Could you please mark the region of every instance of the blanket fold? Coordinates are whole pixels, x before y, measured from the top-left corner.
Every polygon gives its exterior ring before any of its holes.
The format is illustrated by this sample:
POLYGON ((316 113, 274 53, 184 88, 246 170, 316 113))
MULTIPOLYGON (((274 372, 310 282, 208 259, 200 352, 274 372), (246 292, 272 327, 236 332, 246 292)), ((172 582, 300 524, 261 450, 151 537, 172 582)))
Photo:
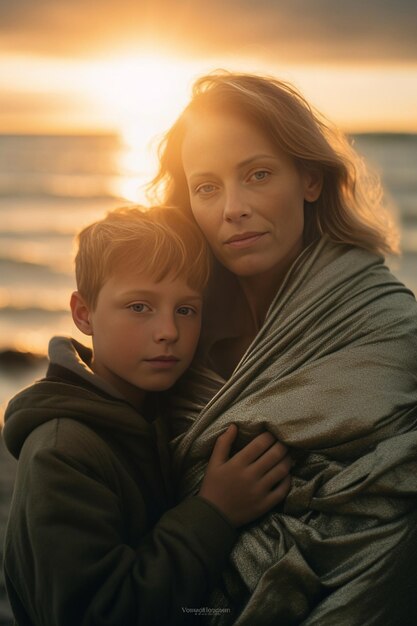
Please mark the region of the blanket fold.
POLYGON ((180 481, 182 498, 197 492, 215 440, 231 421, 239 426, 239 447, 266 428, 288 446, 295 461, 292 488, 284 504, 243 531, 210 605, 233 609, 212 615, 211 624, 262 625, 268 624, 322 626, 415 625, 417 621, 417 530, 417 307, 414 295, 392 276, 381 258, 358 248, 334 244, 325 237, 305 250, 292 267, 271 306, 263 326, 232 375, 201 411, 212 393, 204 394, 204 385, 189 390, 187 403, 176 406, 177 428, 172 444, 175 471, 180 481))

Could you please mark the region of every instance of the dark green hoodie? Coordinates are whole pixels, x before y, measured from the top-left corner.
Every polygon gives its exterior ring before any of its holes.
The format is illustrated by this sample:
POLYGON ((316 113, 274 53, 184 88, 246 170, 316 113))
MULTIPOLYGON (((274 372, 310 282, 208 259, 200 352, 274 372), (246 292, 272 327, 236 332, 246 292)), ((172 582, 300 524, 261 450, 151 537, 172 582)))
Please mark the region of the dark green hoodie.
POLYGON ((191 623, 192 609, 199 608, 223 567, 236 539, 236 532, 216 509, 200 497, 193 497, 172 508, 168 455, 160 423, 147 421, 112 388, 92 373, 88 366, 91 353, 75 341, 64 338, 54 338, 50 345, 50 365, 47 377, 17 395, 7 408, 3 433, 7 447, 19 462, 5 545, 5 575, 10 601, 19 625, 54 626, 108 625, 121 626, 191 623))

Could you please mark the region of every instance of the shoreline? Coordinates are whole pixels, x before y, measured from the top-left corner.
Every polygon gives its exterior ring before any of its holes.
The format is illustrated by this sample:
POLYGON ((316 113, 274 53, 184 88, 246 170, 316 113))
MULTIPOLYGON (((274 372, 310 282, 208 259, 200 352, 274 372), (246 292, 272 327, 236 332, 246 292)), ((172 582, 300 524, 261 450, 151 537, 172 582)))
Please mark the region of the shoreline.
POLYGON ((17 462, 10 454, 7 450, 1 437, 0 440, 0 543, 0 626, 12 626, 14 622, 10 605, 7 596, 5 585, 2 565, 3 561, 3 545, 10 504, 12 496, 14 478, 17 467, 17 462))
MULTIPOLYGON (((42 377, 45 373, 48 360, 46 355, 9 348, 0 350, 0 431, 2 427, 4 411, 10 398, 21 389, 30 384, 37 378, 42 377)), ((6 592, 2 567, 3 559, 3 544, 8 515, 12 494, 15 474, 17 467, 17 462, 7 450, 2 437, 0 437, 0 626, 12 626, 13 618, 6 592)))
POLYGON ((4 413, 9 400, 21 390, 41 378, 45 375, 48 363, 48 359, 46 355, 25 351, 21 351, 14 349, 4 349, 0 351, 0 431, 3 424, 4 418, 4 413))
POLYGON ((24 351, 13 348, 5 348, 0 351, 0 369, 7 367, 18 372, 31 368, 35 368, 46 363, 48 359, 46 354, 37 353, 29 351, 24 351))

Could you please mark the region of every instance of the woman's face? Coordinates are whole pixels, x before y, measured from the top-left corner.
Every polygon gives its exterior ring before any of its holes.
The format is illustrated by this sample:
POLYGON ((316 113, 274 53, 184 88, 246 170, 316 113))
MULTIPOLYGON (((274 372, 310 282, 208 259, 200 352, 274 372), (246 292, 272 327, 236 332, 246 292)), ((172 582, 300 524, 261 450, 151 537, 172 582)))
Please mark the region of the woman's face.
POLYGON ((202 119, 191 113, 182 148, 183 165, 189 189, 192 212, 218 260, 237 276, 244 277, 285 272, 303 247, 304 200, 312 201, 318 198, 321 186, 318 176, 298 170, 292 159, 276 148, 262 132, 243 118, 227 113, 208 113, 202 119))

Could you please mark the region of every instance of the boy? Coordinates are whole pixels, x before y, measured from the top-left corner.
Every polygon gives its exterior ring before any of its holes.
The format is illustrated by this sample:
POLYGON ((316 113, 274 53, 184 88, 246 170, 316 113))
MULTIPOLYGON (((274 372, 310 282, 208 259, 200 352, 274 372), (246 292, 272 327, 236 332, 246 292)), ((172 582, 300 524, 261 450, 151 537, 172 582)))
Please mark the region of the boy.
POLYGON ((275 488, 283 476, 282 447, 266 432, 228 459, 237 428, 232 425, 217 441, 199 494, 173 507, 170 491, 168 452, 158 418, 152 421, 153 403, 181 377, 191 363, 199 337, 203 291, 209 275, 209 257, 204 239, 196 227, 174 209, 154 208, 147 213, 135 208, 116 211, 80 232, 76 266, 77 290, 70 298, 74 322, 82 332, 92 337, 93 351, 68 338, 53 338, 49 348, 50 364, 46 378, 17 395, 6 410, 4 435, 8 448, 19 460, 15 489, 6 536, 5 575, 11 604, 19 625, 55 626, 161 624, 176 624, 187 618, 187 609, 198 607, 219 574, 236 540, 236 528, 267 511, 285 496, 285 485, 275 488))

